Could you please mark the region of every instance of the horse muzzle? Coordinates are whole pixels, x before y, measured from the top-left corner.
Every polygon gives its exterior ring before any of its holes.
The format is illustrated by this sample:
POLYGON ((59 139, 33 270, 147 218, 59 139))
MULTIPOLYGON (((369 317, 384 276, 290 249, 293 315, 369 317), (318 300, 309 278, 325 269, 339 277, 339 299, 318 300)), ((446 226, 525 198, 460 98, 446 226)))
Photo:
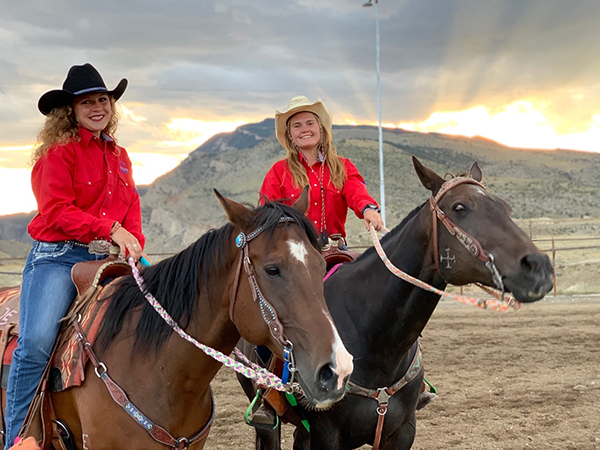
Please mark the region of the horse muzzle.
POLYGON ((548 256, 540 253, 527 254, 521 259, 518 273, 514 275, 505 277, 503 279, 505 287, 511 292, 518 301, 525 303, 539 301, 553 288, 553 268, 548 256))

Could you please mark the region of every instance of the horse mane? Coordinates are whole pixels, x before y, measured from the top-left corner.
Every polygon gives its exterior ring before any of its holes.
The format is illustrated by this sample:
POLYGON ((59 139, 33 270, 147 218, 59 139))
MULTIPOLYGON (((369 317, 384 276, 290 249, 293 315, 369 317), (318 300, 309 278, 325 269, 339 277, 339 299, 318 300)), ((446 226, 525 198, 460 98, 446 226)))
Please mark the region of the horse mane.
MULTIPOLYGON (((400 232, 407 224, 430 200, 426 200, 424 203, 416 207, 395 227, 382 237, 381 242, 382 244, 393 235, 400 232)), ((367 255, 376 251, 372 245, 353 262, 358 262, 367 256, 367 255)))
MULTIPOLYGON (((231 259, 230 249, 232 244, 234 227, 230 222, 219 229, 211 229, 183 251, 154 265, 144 268, 141 272, 147 291, 151 292, 157 300, 181 328, 185 329, 189 324, 198 307, 198 302, 202 288, 210 300, 210 277, 218 275, 231 269, 228 265, 231 259)), ((105 350, 122 329, 122 325, 125 320, 133 320, 129 313, 136 309, 140 311, 138 322, 136 326, 134 349, 147 350, 154 348, 157 353, 173 331, 148 302, 133 277, 129 276, 119 281, 115 292, 104 300, 109 302, 98 336, 99 349, 105 350)), ((317 234, 309 220, 301 213, 289 206, 274 202, 269 202, 251 211, 250 218, 253 230, 263 228, 263 233, 273 235, 281 217, 291 217, 294 221, 306 234, 312 246, 319 249, 317 234)), ((288 222, 284 222, 282 226, 290 226, 288 222)))

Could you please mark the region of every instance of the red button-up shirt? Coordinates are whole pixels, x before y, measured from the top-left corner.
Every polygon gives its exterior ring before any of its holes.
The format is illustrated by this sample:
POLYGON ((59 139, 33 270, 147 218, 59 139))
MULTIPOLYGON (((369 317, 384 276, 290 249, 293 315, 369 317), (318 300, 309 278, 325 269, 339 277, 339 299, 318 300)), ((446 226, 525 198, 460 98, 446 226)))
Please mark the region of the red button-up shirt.
POLYGON ((110 240, 110 231, 115 221, 121 222, 122 226, 134 235, 143 247, 146 239, 142 233, 140 201, 132 176, 132 165, 125 149, 116 145, 112 139, 103 134, 103 138, 99 139, 86 129, 80 128, 80 142, 71 142, 63 146, 53 146, 35 164, 32 171, 32 189, 37 201, 38 212, 29 225, 28 230, 33 239, 48 242, 75 240, 86 243, 96 239, 110 240))
MULTIPOLYGON (((345 226, 348 208, 352 209, 359 219, 363 219, 362 210, 369 204, 377 205, 376 201, 369 195, 364 181, 357 168, 346 158, 340 157, 346 168, 347 178, 341 189, 336 188, 330 181, 329 169, 326 164, 323 170, 323 178, 325 209, 325 223, 323 227, 330 236, 337 233, 346 238, 345 226)), ((282 160, 275 163, 266 175, 261 188, 260 193, 270 200, 284 200, 284 203, 291 204, 297 199, 303 189, 294 186, 287 160, 282 160)), ((322 212, 322 200, 319 179, 323 163, 319 161, 313 164, 312 168, 302 159, 310 183, 309 194, 309 207, 306 214, 313 224, 317 232, 321 232, 322 212)))

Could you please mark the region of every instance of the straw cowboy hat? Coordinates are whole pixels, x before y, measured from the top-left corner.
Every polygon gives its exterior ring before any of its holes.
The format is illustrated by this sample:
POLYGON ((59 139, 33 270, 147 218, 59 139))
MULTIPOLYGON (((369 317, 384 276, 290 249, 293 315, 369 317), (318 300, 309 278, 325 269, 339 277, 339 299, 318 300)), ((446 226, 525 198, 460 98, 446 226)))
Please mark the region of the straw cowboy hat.
POLYGON ((87 63, 83 65, 71 67, 63 84, 62 90, 54 90, 47 92, 39 98, 38 107, 42 114, 48 115, 54 108, 71 104, 76 96, 86 94, 103 92, 112 96, 115 101, 121 97, 125 90, 128 83, 126 79, 122 79, 119 83, 116 88, 111 91, 108 90, 99 72, 91 65, 91 64, 87 63))
POLYGON ((324 128, 331 132, 332 122, 332 115, 327 109, 322 101, 318 98, 315 102, 311 102, 306 96, 298 96, 291 99, 286 110, 281 112, 276 110, 275 121, 276 137, 283 147, 285 148, 287 144, 286 133, 286 127, 288 119, 298 112, 310 112, 318 116, 324 128))

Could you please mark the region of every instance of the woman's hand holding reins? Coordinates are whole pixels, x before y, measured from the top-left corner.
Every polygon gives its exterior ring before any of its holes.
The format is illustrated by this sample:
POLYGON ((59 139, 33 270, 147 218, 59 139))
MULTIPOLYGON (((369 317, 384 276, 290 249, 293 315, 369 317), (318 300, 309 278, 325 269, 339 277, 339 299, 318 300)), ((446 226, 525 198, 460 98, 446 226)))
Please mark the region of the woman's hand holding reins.
POLYGON ((370 229, 370 225, 372 224, 376 231, 380 231, 385 228, 385 225, 382 216, 375 209, 369 209, 364 212, 364 220, 367 231, 370 229))
POLYGON ((120 253, 121 257, 125 260, 128 252, 136 262, 139 261, 142 256, 146 256, 143 252, 140 244, 137 238, 123 227, 119 227, 112 235, 112 241, 120 247, 120 253))

